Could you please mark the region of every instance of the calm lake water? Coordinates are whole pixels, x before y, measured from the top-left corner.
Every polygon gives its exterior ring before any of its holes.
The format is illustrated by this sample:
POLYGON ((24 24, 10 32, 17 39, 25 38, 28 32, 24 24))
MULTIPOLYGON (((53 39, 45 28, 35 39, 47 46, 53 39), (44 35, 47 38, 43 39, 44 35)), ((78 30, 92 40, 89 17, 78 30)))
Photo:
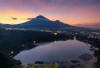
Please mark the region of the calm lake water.
POLYGON ((80 56, 86 53, 92 55, 93 53, 89 50, 91 45, 87 44, 83 42, 81 42, 77 40, 69 40, 65 41, 59 41, 55 42, 57 41, 49 43, 39 44, 41 46, 38 46, 32 49, 28 50, 21 51, 21 52, 14 57, 16 59, 21 61, 22 63, 22 65, 27 65, 29 63, 34 63, 36 61, 44 61, 49 62, 64 61, 68 61, 74 59, 79 59, 80 60, 79 56, 80 56))

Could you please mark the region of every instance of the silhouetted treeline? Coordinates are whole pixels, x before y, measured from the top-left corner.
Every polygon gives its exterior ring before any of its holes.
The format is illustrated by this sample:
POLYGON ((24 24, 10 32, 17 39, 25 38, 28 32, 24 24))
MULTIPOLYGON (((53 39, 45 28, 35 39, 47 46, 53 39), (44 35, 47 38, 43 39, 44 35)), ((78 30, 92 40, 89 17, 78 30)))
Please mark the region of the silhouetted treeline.
POLYGON ((22 66, 21 65, 20 61, 16 60, 13 59, 2 53, 0 53, 0 68, 10 68, 18 66, 22 66))
POLYGON ((63 34, 59 34, 58 32, 56 36, 54 33, 48 32, 33 31, 29 31, 19 30, 8 30, 0 29, 0 50, 4 50, 4 51, 8 52, 13 48, 16 46, 24 44, 28 42, 29 44, 29 42, 32 43, 33 41, 40 42, 47 42, 51 41, 60 40, 72 39, 73 37, 74 36, 63 34), (8 50, 5 50, 6 49, 8 50))
POLYGON ((99 38, 95 38, 89 37, 82 35, 77 35, 77 40, 90 44, 94 47, 100 48, 100 39, 99 38))

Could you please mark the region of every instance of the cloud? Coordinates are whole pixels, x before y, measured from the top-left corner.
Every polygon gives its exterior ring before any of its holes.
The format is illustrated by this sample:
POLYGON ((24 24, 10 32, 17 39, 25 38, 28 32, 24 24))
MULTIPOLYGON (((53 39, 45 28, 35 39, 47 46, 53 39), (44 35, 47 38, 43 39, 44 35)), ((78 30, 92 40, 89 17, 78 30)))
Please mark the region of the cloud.
POLYGON ((27 20, 32 20, 34 18, 27 18, 27 20))
POLYGON ((4 16, 17 17, 17 18, 12 19, 15 20, 19 21, 16 19, 18 18, 19 20, 22 16, 23 17, 28 20, 29 20, 33 19, 30 17, 34 17, 40 14, 44 15, 52 19, 58 19, 64 22, 70 22, 71 24, 75 23, 76 24, 81 24, 78 22, 84 21, 82 22, 86 22, 90 20, 94 20, 94 18, 96 22, 96 18, 100 18, 100 0, 0 0, 0 15, 3 15, 1 16, 0 17, 4 16), (71 20, 68 20, 69 19, 71 20))
POLYGON ((74 26, 83 27, 94 28, 99 28, 100 30, 100 23, 97 23, 93 24, 86 24, 88 25, 84 24, 78 24, 74 26))
POLYGON ((17 20, 17 18, 12 18, 12 20, 17 20))

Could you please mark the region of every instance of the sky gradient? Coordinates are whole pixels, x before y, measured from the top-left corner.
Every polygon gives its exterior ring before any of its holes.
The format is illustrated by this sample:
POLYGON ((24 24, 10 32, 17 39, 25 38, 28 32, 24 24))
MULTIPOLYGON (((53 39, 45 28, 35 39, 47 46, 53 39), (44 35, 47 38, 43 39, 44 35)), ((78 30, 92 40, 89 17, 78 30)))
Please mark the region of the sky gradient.
POLYGON ((84 26, 91 25, 92 28, 94 24, 95 26, 99 24, 100 26, 100 0, 0 0, 0 23, 7 24, 17 24, 25 22, 39 15, 42 15, 46 17, 51 20, 59 20, 65 23, 72 25, 81 26, 79 25, 84 26))

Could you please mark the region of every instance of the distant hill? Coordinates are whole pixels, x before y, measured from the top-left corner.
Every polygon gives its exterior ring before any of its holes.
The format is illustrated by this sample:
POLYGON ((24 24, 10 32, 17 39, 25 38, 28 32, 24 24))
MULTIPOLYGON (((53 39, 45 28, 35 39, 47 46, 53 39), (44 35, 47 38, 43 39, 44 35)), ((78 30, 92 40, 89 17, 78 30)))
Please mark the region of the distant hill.
POLYGON ((96 30, 89 28, 80 27, 72 26, 68 24, 66 24, 58 20, 54 21, 52 21, 45 17, 41 15, 37 16, 37 17, 32 19, 32 20, 19 24, 15 25, 5 24, 0 24, 0 28, 9 28, 17 30, 15 29, 19 30, 20 29, 30 30, 37 31, 43 30, 44 31, 68 31, 66 32, 70 31, 73 32, 77 31, 81 32, 79 31, 93 31, 100 32, 100 30, 96 30))
POLYGON ((87 25, 79 24, 78 24, 74 26, 81 27, 89 28, 96 29, 100 29, 100 21, 99 23, 91 24, 85 24, 87 25))
POLYGON ((63 24, 65 23, 58 21, 60 20, 52 21, 41 15, 40 15, 35 18, 27 22, 20 24, 19 24, 14 27, 19 28, 21 28, 35 30, 61 30, 66 28, 64 27, 69 27, 71 26, 67 24, 63 24))
POLYGON ((40 15, 35 18, 27 22, 21 24, 13 25, 8 25, 10 24, 4 25, 0 24, 0 27, 5 28, 20 28, 32 30, 62 30, 66 28, 67 27, 72 27, 70 25, 66 24, 65 24, 62 22, 58 20, 54 21, 52 21, 41 15, 40 15))

